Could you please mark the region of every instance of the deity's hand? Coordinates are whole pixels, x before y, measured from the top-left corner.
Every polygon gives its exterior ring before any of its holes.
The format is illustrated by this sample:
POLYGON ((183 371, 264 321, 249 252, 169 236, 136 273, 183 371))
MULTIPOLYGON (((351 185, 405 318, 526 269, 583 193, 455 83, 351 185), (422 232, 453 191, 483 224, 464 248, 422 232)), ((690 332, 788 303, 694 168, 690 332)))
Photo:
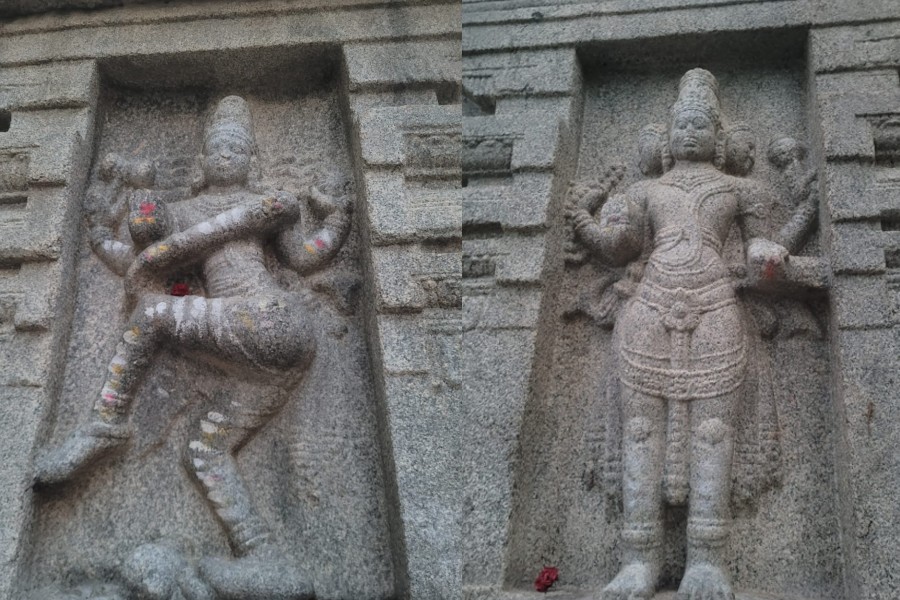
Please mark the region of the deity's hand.
POLYGON ((753 271, 760 274, 765 278, 770 279, 782 273, 784 264, 788 260, 789 252, 785 247, 777 243, 761 238, 754 238, 749 241, 747 248, 747 262, 753 271))
POLYGON ((296 227, 280 232, 275 244, 289 266, 302 275, 308 275, 322 268, 334 258, 347 239, 350 231, 352 208, 351 196, 345 192, 332 196, 323 192, 314 184, 300 190, 300 197, 306 201, 311 213, 319 220, 319 224, 314 231, 305 235, 301 228, 296 227))
POLYGON ((314 215, 320 219, 324 219, 337 211, 350 212, 352 206, 347 196, 330 197, 321 191, 314 184, 302 190, 302 196, 307 202, 314 215))
POLYGON ((621 225, 629 225, 631 222, 631 215, 635 210, 631 205, 630 199, 623 195, 619 195, 614 197, 604 205, 601 215, 601 225, 605 227, 621 225))

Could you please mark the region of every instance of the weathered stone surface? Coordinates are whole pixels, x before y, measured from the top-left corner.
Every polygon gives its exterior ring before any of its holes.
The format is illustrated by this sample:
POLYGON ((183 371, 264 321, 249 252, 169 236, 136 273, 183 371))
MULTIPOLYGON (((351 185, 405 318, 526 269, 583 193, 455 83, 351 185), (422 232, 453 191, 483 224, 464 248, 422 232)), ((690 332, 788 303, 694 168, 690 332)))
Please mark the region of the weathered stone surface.
MULTIPOLYGON (((887 405, 897 404, 895 369, 881 351, 893 346, 898 303, 897 174, 897 8, 885 3, 789 2, 531 2, 468 0, 463 6, 464 171, 469 176, 463 208, 464 360, 481 378, 466 391, 484 420, 468 449, 469 481, 464 525, 471 534, 462 581, 468 599, 529 598, 541 567, 554 564, 561 576, 547 597, 628 597, 606 586, 625 561, 634 560, 641 532, 616 541, 625 514, 656 493, 634 493, 643 476, 621 481, 627 458, 617 450, 620 439, 636 439, 610 386, 609 374, 621 372, 621 324, 610 333, 617 314, 646 271, 609 269, 609 247, 587 257, 570 227, 591 229, 591 221, 564 214, 566 203, 584 202, 595 219, 606 199, 629 189, 644 193, 666 165, 645 150, 654 135, 667 144, 678 75, 697 65, 717 74, 725 127, 737 152, 721 165, 729 175, 753 182, 747 192, 764 202, 765 235, 791 248, 777 284, 747 270, 736 228, 722 246, 731 277, 741 279, 738 301, 752 318, 752 364, 770 366, 747 373, 772 383, 781 448, 779 485, 767 490, 733 479, 750 506, 735 502, 730 541, 721 552, 738 598, 888 598, 898 583, 885 566, 897 549, 881 537, 874 552, 866 541, 871 531, 892 531, 893 507, 882 494, 895 492, 900 471, 867 475, 862 448, 876 440, 860 426, 888 409, 869 399, 877 388, 887 405), (521 133, 560 122, 550 159, 517 172, 512 158, 521 133), (487 337, 484 325, 521 330, 524 354, 487 337), (525 235, 530 242, 512 279, 503 251, 525 235), (791 167, 778 155, 788 137, 807 149, 791 167), (870 387, 842 374, 844 365, 868 365, 870 387), (508 382, 503 391, 484 391, 491 379, 507 382, 527 372, 527 389, 508 382), (857 338, 881 345, 868 354, 857 338), (792 567, 781 569, 775 556, 784 556, 792 567)), ((682 575, 685 544, 697 545, 698 525, 679 509, 665 510, 660 587, 703 598, 682 575), (687 527, 693 543, 676 533, 687 527)), ((661 426, 669 438, 674 417, 640 411, 631 416, 649 418, 651 437, 661 426)), ((896 428, 880 429, 876 453, 896 440, 896 428)), ((733 415, 736 424, 769 419, 760 411, 733 415)), ((652 218, 677 218, 679 203, 672 201, 652 218)), ((753 453, 745 437, 736 450, 736 465, 753 453)), ((668 343, 645 347, 645 356, 666 356, 668 343)), ((711 468, 713 449, 702 454, 700 470, 711 468)), ((624 221, 604 222, 613 229, 635 215, 623 209, 624 221)), ((548 148, 549 135, 528 148, 548 148)), ((624 571, 619 583, 640 579, 624 571)))
POLYGON ((331 598, 457 598, 459 591, 458 361, 461 206, 459 195, 459 4, 450 2, 388 3, 358 0, 222 2, 124 2, 106 10, 104 2, 5 3, 0 10, 42 13, 0 23, 0 379, 2 432, 16 440, 3 446, 0 597, 187 600, 331 598), (379 177, 401 186, 401 205, 377 195, 379 177), (370 162, 360 149, 378 143, 394 162, 370 162), (373 260, 378 243, 407 257, 403 262, 373 260), (412 322, 407 334, 389 337, 393 317, 412 322), (400 355, 426 361, 406 367, 400 355))

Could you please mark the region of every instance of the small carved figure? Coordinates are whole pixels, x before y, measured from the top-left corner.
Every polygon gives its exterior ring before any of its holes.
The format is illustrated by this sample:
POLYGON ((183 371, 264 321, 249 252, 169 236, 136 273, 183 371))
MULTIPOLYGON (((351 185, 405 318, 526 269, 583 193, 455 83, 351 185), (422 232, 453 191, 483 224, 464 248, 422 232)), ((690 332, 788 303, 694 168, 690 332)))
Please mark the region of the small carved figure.
POLYGON ((570 204, 569 215, 579 242, 612 267, 630 264, 625 305, 618 309, 614 333, 623 417, 623 567, 599 596, 604 600, 630 600, 654 596, 661 568, 662 520, 664 505, 688 505, 686 570, 678 592, 679 600, 730 600, 734 598, 723 552, 730 532, 732 472, 735 442, 735 414, 753 353, 747 338, 747 327, 722 250, 735 222, 743 236, 748 270, 778 278, 789 253, 783 246, 763 238, 766 217, 759 187, 740 177, 752 169, 753 138, 744 126, 729 133, 722 120, 717 79, 705 69, 692 69, 682 77, 667 136, 659 125, 641 130, 641 171, 657 178, 640 181, 605 202, 597 219, 585 203, 570 204))
POLYGON ((313 359, 317 342, 311 324, 315 317, 298 295, 283 288, 267 266, 264 244, 273 239, 280 259, 303 276, 328 264, 345 241, 350 229, 350 199, 338 189, 338 198, 330 198, 312 181, 300 190, 312 213, 322 219, 321 227, 307 238, 300 229, 301 202, 293 193, 254 189, 250 177, 257 156, 248 105, 241 97, 229 96, 220 101, 206 130, 201 161, 204 180, 192 198, 165 203, 161 194, 146 189, 154 183, 151 163, 130 164, 112 154, 101 162, 89 195, 92 247, 105 264, 124 277, 128 300, 133 309, 90 417, 63 444, 37 461, 36 481, 40 486, 63 483, 86 471, 102 456, 121 450, 132 434, 129 415, 137 387, 161 346, 170 345, 206 357, 240 379, 257 383, 254 397, 223 396, 196 424, 196 432, 186 449, 186 464, 200 482, 227 535, 237 560, 206 558, 200 566, 201 577, 223 598, 311 597, 311 588, 294 563, 275 550, 270 530, 255 508, 235 464, 234 454, 279 411, 313 359), (203 290, 176 297, 160 292, 166 277, 196 267, 201 269, 203 290), (127 211, 131 243, 116 241, 117 220, 127 211))
POLYGON ((772 141, 768 149, 768 159, 783 175, 787 181, 794 208, 790 220, 779 230, 778 241, 793 253, 800 251, 817 224, 818 208, 818 199, 816 191, 817 175, 816 170, 805 168, 804 163, 807 152, 805 145, 790 137, 781 137, 772 141))

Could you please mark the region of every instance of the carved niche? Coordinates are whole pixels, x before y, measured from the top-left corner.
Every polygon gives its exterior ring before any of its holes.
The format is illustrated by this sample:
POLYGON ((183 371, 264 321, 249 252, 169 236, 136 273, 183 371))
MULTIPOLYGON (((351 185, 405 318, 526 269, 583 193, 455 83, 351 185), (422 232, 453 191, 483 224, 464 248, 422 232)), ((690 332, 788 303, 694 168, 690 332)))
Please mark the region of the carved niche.
MULTIPOLYGON (((658 591, 676 588, 678 599, 733 598, 765 559, 737 550, 766 538, 781 490, 788 486, 790 498, 810 482, 800 473, 812 467, 798 455, 824 440, 807 441, 828 415, 796 406, 800 397, 827 399, 823 315, 829 267, 817 254, 817 179, 803 143, 768 129, 772 141, 758 148, 757 130, 779 125, 768 113, 743 121, 731 119, 717 79, 709 70, 693 69, 683 74, 674 95, 659 94, 658 76, 621 77, 621 88, 588 87, 578 178, 570 184, 565 202, 564 274, 560 275, 557 308, 560 319, 550 363, 536 366, 547 382, 546 398, 535 399, 524 436, 522 462, 534 476, 520 472, 508 581, 523 581, 543 563, 557 566, 569 585, 592 590, 604 600, 653 597, 658 591), (642 88, 649 112, 661 118, 662 98, 670 98, 667 122, 640 125, 636 116, 615 114, 615 103, 642 88), (635 140, 618 148, 615 141, 628 127, 635 140), (553 490, 541 473, 560 473, 553 490), (795 379, 783 371, 785 364, 796 365, 795 379), (803 439, 802 446, 785 447, 786 440, 803 439), (733 564, 743 564, 736 579, 733 564)), ((782 589, 793 585, 788 572, 784 582, 751 580, 752 589, 782 589)), ((777 514, 777 519, 796 519, 811 508, 796 506, 777 514)), ((823 526, 822 537, 833 543, 836 529, 823 526)), ((750 102, 745 99, 738 114, 744 120, 750 102)), ((813 566, 805 577, 817 580, 813 566)))
POLYGON ((28 582, 34 598, 149 598, 161 600, 380 598, 394 595, 380 454, 358 295, 361 286, 351 170, 337 95, 326 87, 294 99, 164 91, 104 90, 104 124, 84 202, 85 240, 79 264, 76 312, 55 429, 34 467, 38 494, 33 565, 28 582))

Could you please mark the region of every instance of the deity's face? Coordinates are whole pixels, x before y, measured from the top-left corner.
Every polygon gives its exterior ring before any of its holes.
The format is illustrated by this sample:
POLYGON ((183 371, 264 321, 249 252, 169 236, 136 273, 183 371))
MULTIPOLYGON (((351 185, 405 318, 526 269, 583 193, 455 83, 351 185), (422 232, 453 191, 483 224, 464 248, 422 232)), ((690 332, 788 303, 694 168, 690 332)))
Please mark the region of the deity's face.
POLYGON ((716 126, 712 119, 703 112, 696 110, 682 110, 675 115, 671 126, 669 141, 673 158, 677 161, 707 162, 714 160, 716 149, 716 126))
POLYGON ((224 132, 214 134, 208 139, 205 145, 202 160, 202 167, 208 184, 216 185, 234 185, 245 184, 249 175, 252 155, 252 149, 247 141, 241 137, 224 132))

